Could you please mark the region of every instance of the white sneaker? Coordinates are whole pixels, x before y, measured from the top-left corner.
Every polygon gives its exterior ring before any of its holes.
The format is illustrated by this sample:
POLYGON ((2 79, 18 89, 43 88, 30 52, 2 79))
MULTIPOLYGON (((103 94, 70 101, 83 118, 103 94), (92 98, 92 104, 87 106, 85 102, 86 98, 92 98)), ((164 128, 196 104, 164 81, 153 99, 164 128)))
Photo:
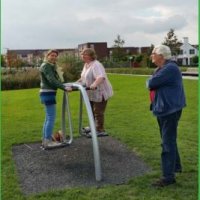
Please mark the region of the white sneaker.
POLYGON ((108 136, 108 135, 109 134, 104 131, 100 131, 102 132, 97 131, 97 133, 96 131, 97 137, 101 137, 108 136))
MULTIPOLYGON (((96 131, 96 133, 97 137, 101 137, 108 136, 108 133, 107 133, 103 131, 102 132, 96 131)), ((92 136, 92 133, 90 131, 89 134, 88 132, 86 136, 89 138, 93 137, 92 136)))
POLYGON ((87 133, 91 132, 91 128, 89 127, 83 127, 82 130, 83 133, 87 133))
POLYGON ((61 145, 61 143, 53 141, 49 139, 44 139, 42 143, 43 148, 45 149, 57 147, 61 145))

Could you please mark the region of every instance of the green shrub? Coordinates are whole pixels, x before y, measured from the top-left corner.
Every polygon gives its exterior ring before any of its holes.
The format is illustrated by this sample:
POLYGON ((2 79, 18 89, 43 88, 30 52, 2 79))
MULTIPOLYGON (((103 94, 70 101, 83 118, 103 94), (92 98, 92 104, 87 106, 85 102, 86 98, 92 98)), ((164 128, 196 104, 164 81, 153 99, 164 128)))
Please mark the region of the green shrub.
MULTIPOLYGON (((36 68, 29 68, 31 69, 27 69, 21 70, 23 69, 18 70, 14 69, 6 70, 2 70, 1 72, 2 76, 1 81, 1 86, 2 90, 24 89, 31 88, 36 88, 40 86, 40 74, 38 69, 36 68)), ((80 77, 80 73, 83 66, 83 62, 80 60, 72 56, 67 55, 63 55, 59 57, 58 61, 58 65, 63 68, 65 82, 72 82, 76 80, 80 77)))
POLYGON ((80 74, 83 67, 83 61, 82 61, 74 56, 69 55, 67 54, 63 54, 65 55, 61 55, 58 60, 58 64, 62 69, 62 70, 64 73, 64 78, 65 82, 70 82, 75 81, 80 78, 80 74))
POLYGON ((19 71, 15 73, 11 73, 2 75, 1 81, 1 89, 4 90, 21 89, 34 88, 39 87, 40 83, 40 80, 39 71, 40 70, 31 68, 31 69, 20 71, 19 71))
POLYGON ((111 60, 102 60, 101 62, 105 68, 123 68, 126 67, 124 68, 130 67, 130 61, 120 61, 116 62, 111 60))
MULTIPOLYGON (((40 77, 39 70, 35 68, 29 68, 31 69, 21 70, 10 70, 6 72, 2 71, 1 84, 1 89, 4 90, 22 89, 35 88, 39 88, 40 84, 40 77)), ((74 56, 64 55, 60 57, 59 56, 58 65, 63 68, 65 82, 73 82, 79 79, 81 71, 83 67, 83 62, 79 59, 75 58, 74 56)), ((129 74, 133 74, 150 75, 153 73, 154 69, 152 68, 146 68, 142 67, 138 68, 122 67, 115 68, 105 68, 107 73, 129 74)), ((181 67, 181 71, 185 71, 188 69, 185 67, 181 67)))

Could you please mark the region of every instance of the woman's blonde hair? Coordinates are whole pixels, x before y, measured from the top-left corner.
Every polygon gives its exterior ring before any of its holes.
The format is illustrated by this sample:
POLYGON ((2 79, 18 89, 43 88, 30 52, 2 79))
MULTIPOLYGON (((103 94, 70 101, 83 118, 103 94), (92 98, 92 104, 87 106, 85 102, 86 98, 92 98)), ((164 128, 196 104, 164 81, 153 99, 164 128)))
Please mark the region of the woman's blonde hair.
POLYGON ((91 48, 85 48, 81 53, 81 55, 85 54, 91 57, 92 60, 95 60, 97 58, 95 50, 91 48))
POLYGON ((48 50, 45 54, 44 61, 45 61, 49 60, 47 59, 49 55, 49 54, 54 53, 56 53, 58 57, 59 52, 58 54, 58 51, 55 49, 52 49, 48 50))

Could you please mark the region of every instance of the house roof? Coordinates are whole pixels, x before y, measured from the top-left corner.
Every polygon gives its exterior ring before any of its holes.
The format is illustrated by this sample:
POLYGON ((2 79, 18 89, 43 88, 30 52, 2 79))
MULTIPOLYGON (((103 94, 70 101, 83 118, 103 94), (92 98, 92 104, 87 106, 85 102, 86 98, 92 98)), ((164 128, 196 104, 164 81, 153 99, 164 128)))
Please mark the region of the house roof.
MULTIPOLYGON (((29 54, 40 55, 45 52, 49 50, 50 49, 15 49, 17 50, 13 49, 11 50, 7 50, 10 52, 15 52, 17 54, 25 55, 29 54)), ((74 49, 55 49, 59 52, 68 51, 74 51, 74 49)))

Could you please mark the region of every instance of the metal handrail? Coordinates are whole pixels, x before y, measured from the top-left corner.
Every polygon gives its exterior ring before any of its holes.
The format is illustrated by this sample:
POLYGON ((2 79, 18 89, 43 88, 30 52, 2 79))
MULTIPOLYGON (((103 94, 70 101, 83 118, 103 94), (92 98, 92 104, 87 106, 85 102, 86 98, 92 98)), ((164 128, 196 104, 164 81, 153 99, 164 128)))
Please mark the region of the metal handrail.
MULTIPOLYGON (((64 83, 65 87, 70 87, 74 89, 72 90, 79 90, 80 92, 80 104, 79 123, 79 132, 81 131, 82 121, 82 100, 84 101, 88 116, 90 128, 91 128, 91 132, 93 148, 93 152, 95 169, 95 176, 97 181, 101 181, 102 179, 101 165, 100 161, 100 157, 99 146, 97 138, 96 131, 93 114, 92 111, 88 96, 86 90, 81 84, 75 83, 64 83)), ((69 102, 68 93, 66 92, 65 91, 63 96, 62 113, 62 131, 65 138, 64 138, 66 143, 71 144, 73 140, 73 131, 71 117, 69 102), (70 139, 68 140, 66 140, 66 121, 65 114, 66 110, 68 114, 68 119, 70 134, 70 139)))

